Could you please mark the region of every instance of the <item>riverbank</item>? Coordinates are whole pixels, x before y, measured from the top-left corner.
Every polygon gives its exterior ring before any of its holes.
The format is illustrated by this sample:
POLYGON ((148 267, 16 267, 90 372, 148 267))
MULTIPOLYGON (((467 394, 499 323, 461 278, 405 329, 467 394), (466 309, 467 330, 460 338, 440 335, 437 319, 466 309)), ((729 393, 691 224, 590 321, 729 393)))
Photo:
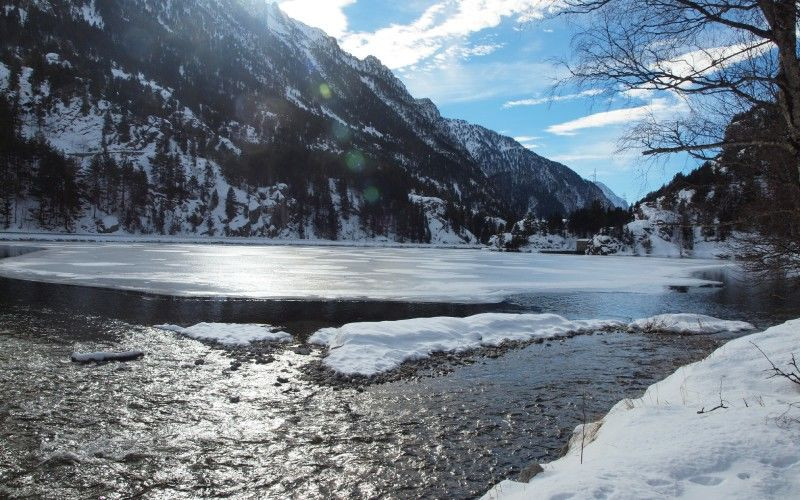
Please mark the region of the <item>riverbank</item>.
POLYGON ((641 398, 621 400, 601 421, 578 426, 575 430, 566 456, 541 466, 542 470, 528 484, 507 480, 493 487, 483 499, 596 497, 634 498, 647 497, 721 498, 788 498, 800 491, 800 385, 782 376, 773 377, 772 363, 786 372, 798 371, 789 364, 793 354, 800 354, 800 320, 794 320, 759 333, 733 340, 715 351, 704 360, 681 368, 662 381, 650 386, 641 398))

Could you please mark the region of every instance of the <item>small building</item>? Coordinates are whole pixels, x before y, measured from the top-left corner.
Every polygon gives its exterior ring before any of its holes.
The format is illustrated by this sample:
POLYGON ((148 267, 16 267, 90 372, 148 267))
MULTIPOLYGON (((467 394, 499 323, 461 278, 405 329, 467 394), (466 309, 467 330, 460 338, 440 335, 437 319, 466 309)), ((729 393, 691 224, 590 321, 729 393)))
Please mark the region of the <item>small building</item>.
POLYGON ((587 251, 592 240, 590 239, 578 239, 576 242, 576 253, 579 254, 586 254, 587 251))

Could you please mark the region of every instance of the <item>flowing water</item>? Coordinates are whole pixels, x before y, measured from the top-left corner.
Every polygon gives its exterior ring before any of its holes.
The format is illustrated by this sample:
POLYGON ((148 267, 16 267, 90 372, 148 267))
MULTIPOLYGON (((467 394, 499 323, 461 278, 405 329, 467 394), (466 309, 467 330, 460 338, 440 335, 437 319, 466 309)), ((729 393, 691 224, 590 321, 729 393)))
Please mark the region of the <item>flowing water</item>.
MULTIPOLYGON (((649 385, 669 374, 678 366, 701 358, 730 336, 648 336, 617 332, 582 336, 509 350, 500 356, 480 352, 421 367, 415 375, 395 382, 358 387, 321 384, 305 375, 308 365, 320 362, 321 350, 307 355, 295 348, 316 328, 356 321, 443 315, 463 316, 488 311, 556 312, 572 318, 641 317, 667 312, 701 312, 728 319, 747 319, 762 328, 800 315, 797 295, 777 285, 756 290, 738 277, 719 274, 704 277, 725 282, 724 288, 666 290, 662 293, 588 292, 517 294, 498 304, 407 303, 394 301, 262 300, 183 298, 0 278, 0 497, 89 498, 194 498, 203 496, 249 498, 468 498, 478 496, 499 480, 515 477, 530 462, 555 460, 584 411, 598 418, 621 398, 638 396, 649 385), (202 343, 151 327, 160 323, 192 324, 202 321, 272 323, 294 334, 297 341, 285 347, 266 346, 275 360, 269 364, 248 361, 247 353, 202 343), (73 350, 131 349, 146 351, 144 359, 126 364, 76 365, 68 359, 73 350)), ((10 256, 24 252, 17 247, 1 250, 10 256)))

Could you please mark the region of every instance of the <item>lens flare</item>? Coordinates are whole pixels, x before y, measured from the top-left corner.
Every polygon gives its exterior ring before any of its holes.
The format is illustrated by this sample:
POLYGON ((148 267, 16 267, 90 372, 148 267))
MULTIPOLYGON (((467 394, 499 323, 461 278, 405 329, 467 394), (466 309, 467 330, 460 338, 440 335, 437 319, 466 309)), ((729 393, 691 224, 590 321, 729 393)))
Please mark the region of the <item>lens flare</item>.
POLYGON ((329 99, 331 98, 333 94, 331 89, 329 85, 324 83, 319 86, 319 92, 321 96, 325 99, 329 99))
POLYGON ((370 186, 365 189, 363 193, 363 197, 365 201, 369 203, 373 203, 378 201, 380 197, 380 193, 378 189, 374 186, 370 186))
POLYGON ((354 172, 359 172, 363 171, 365 163, 365 159, 363 155, 358 151, 351 151, 346 155, 345 162, 349 169, 354 172))
POLYGON ((352 132, 350 128, 338 122, 334 121, 332 128, 332 133, 335 138, 340 142, 349 142, 352 136, 352 132))

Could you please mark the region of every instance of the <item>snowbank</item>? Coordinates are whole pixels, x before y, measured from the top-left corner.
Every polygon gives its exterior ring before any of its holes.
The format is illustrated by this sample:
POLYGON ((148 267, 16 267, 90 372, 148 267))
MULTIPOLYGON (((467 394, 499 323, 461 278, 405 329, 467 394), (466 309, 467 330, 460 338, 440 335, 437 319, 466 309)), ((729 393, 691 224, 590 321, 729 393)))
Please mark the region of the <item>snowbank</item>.
POLYGON ((800 489, 800 387, 784 378, 769 378, 770 364, 754 345, 758 345, 773 362, 785 369, 792 353, 800 354, 800 319, 763 332, 731 341, 702 361, 682 368, 666 379, 650 387, 641 399, 618 402, 599 424, 587 424, 582 465, 580 461, 582 433, 581 425, 576 429, 567 456, 543 466, 544 471, 527 484, 505 481, 492 488, 483 499, 551 498, 609 498, 675 497, 688 498, 794 498, 800 489))
POLYGON ((211 341, 226 345, 244 345, 256 341, 271 341, 282 342, 291 340, 291 335, 283 331, 279 331, 270 325, 250 324, 204 323, 200 323, 186 328, 174 325, 160 325, 155 328, 172 331, 198 340, 211 341))
POLYGON ((121 362, 137 360, 144 356, 144 352, 140 351, 126 351, 124 352, 109 352, 73 353, 71 357, 72 362, 79 363, 121 362))
POLYGON ((749 323, 721 320, 707 316, 692 314, 663 315, 639 320, 629 324, 614 320, 569 320, 554 314, 520 314, 486 313, 465 318, 444 317, 422 318, 394 321, 351 323, 338 328, 325 328, 312 335, 309 342, 329 347, 329 352, 324 361, 325 366, 339 373, 370 376, 394 369, 406 361, 423 359, 437 352, 460 352, 485 346, 496 346, 508 341, 530 341, 537 338, 549 338, 613 328, 662 333, 700 334, 754 329, 749 323))
POLYGON ((685 314, 665 314, 635 321, 629 325, 629 330, 650 333, 699 334, 710 334, 728 331, 735 332, 754 330, 756 328, 751 324, 746 322, 722 320, 705 315, 685 314))

